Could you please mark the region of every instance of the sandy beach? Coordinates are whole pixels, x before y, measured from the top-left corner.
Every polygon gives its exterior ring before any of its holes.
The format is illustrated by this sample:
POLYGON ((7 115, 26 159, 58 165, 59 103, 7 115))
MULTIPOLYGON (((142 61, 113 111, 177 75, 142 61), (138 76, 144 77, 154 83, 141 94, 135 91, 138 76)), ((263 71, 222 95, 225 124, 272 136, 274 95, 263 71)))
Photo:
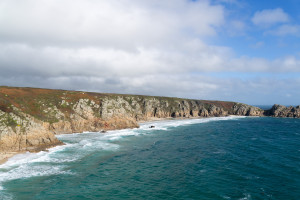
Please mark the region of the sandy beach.
POLYGON ((19 153, 22 153, 20 152, 1 152, 0 155, 0 165, 4 164, 8 159, 19 153))

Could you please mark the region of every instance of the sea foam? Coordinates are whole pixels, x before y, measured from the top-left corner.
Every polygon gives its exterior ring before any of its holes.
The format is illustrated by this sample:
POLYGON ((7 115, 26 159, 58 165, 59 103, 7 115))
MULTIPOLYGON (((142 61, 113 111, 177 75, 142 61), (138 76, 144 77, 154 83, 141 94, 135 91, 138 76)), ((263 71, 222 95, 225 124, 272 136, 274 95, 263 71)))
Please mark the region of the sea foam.
POLYGON ((171 127, 176 127, 180 126, 193 124, 204 123, 215 121, 232 120, 238 119, 245 118, 245 116, 229 116, 227 117, 215 117, 207 118, 189 119, 184 119, 180 120, 174 119, 176 120, 155 121, 142 123, 139 125, 141 125, 140 129, 147 130, 165 130, 171 127), (150 128, 150 124, 151 125, 155 126, 155 128, 150 128))
POLYGON ((25 153, 16 155, 8 160, 4 165, 0 165, 0 189, 2 188, 1 183, 12 180, 32 177, 37 176, 44 176, 60 174, 71 174, 71 172, 65 169, 64 163, 72 162, 82 158, 92 152, 103 151, 116 151, 119 149, 119 145, 114 143, 116 140, 120 140, 129 137, 143 135, 150 133, 156 130, 167 130, 171 127, 175 127, 192 124, 204 123, 221 120, 230 120, 242 118, 235 116, 233 117, 219 117, 195 119, 173 120, 156 121, 141 123, 139 128, 109 131, 104 134, 98 132, 88 133, 90 132, 59 135, 57 135, 57 138, 65 142, 66 145, 54 147, 47 151, 43 151, 36 153, 25 153), (154 128, 150 128, 150 126, 155 126, 154 128))

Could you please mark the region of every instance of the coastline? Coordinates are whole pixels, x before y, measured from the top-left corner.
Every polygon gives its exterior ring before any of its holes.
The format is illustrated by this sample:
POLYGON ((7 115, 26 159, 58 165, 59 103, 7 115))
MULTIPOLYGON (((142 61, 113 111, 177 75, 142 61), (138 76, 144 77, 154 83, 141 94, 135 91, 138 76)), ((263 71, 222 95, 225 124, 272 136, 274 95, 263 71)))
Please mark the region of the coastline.
MULTIPOLYGON (((182 184, 177 184, 179 191, 186 180, 177 178, 186 175, 186 170, 182 170, 183 166, 190 170, 190 166, 199 168, 192 171, 194 176, 201 177, 205 176, 214 183, 210 171, 213 166, 215 170, 214 176, 218 179, 220 175, 217 170, 224 165, 224 158, 229 158, 225 161, 231 166, 232 162, 236 161, 240 163, 232 172, 233 175, 238 169, 249 171, 245 168, 245 157, 250 152, 253 157, 260 154, 252 149, 245 149, 245 145, 255 147, 259 143, 262 154, 267 150, 272 157, 274 138, 280 144, 286 145, 279 139, 287 135, 291 136, 290 141, 294 146, 289 151, 297 150, 297 145, 293 142, 297 137, 297 128, 300 120, 283 119, 279 120, 269 117, 258 118, 254 117, 235 116, 231 117, 218 117, 195 119, 175 119, 140 123, 140 128, 107 131, 107 133, 91 132, 55 135, 67 145, 49 149, 49 152, 27 153, 17 155, 7 161, 4 165, 0 166, 0 200, 5 195, 16 195, 12 197, 28 199, 35 195, 42 199, 55 198, 72 198, 76 195, 86 194, 85 198, 96 199, 103 194, 103 185, 112 184, 107 189, 111 192, 107 196, 108 200, 117 189, 125 188, 123 195, 115 196, 121 198, 127 195, 128 182, 134 195, 140 184, 139 180, 149 182, 149 193, 159 184, 165 188, 165 177, 170 178, 170 182, 182 180, 182 184), (266 142, 263 138, 270 138, 269 147, 265 148, 266 142), (204 158, 214 158, 214 160, 206 160, 199 166, 199 162, 204 158), (86 190, 78 190, 78 184, 86 190), (41 197, 40 187, 45 191, 41 197), (183 175, 173 174, 178 170, 183 175), (89 196, 97 190, 97 195, 89 196), (286 129, 285 124, 289 127, 295 129, 286 129), (95 183, 99 189, 94 190, 95 183), (134 179, 141 176, 145 176, 140 179, 134 179), (120 185, 125 176, 126 180, 120 185), (219 161, 216 167, 215 160, 219 161), (151 124, 156 127, 151 129, 151 124), (70 196, 64 196, 67 192, 70 196), (272 126, 277 123, 277 127, 272 126), (190 162, 195 162, 192 166, 190 162)), ((252 166, 248 166, 250 174, 244 174, 245 171, 240 171, 244 176, 240 181, 248 181, 250 176, 258 194, 262 191, 255 185, 258 177, 263 177, 263 174, 268 173, 268 167, 264 168, 265 172, 252 171, 252 166)), ((226 184, 232 180, 232 191, 235 195, 235 177, 227 176, 224 172, 221 179, 226 184)), ((282 167, 277 161, 279 157, 274 157, 274 175, 278 172, 276 166, 282 167)), ((296 179, 289 167, 285 168, 291 176, 291 183, 296 179)), ((292 156, 288 166, 297 167, 292 156)), ((280 158, 285 158, 287 152, 283 151, 280 158)), ((144 198, 144 191, 140 191, 140 199, 144 198)), ((239 197, 247 197, 242 191, 239 197)), ((166 198, 170 197, 170 193, 166 193, 166 198)), ((189 187, 194 188, 194 181, 189 187)), ((265 164, 262 159, 260 164, 265 164)), ((220 187, 217 182, 216 188, 220 187)), ((283 178, 277 177, 279 181, 283 178)), ((255 165, 260 169, 260 165, 255 165)), ((197 183, 198 178, 194 178, 197 183)))
MULTIPOLYGON (((46 150, 57 146, 64 145, 60 140, 58 140, 62 143, 58 143, 57 145, 52 145, 45 148, 38 148, 34 150, 29 151, 11 152, 0 152, 0 166, 4 164, 12 157, 18 154, 20 154, 28 152, 36 153, 42 151, 46 151, 46 150)), ((184 118, 185 117, 176 118, 171 117, 161 118, 151 117, 147 119, 149 120, 141 120, 137 122, 139 125, 139 126, 144 123, 148 123, 160 121, 179 120, 198 119, 211 118, 213 117, 194 117, 184 118)), ((221 116, 223 117, 227 117, 238 116, 240 115, 230 115, 226 116, 221 116)), ((110 130, 108 131, 121 130, 127 129, 125 128, 123 129, 117 129, 110 130)), ((221 117, 220 115, 219 117, 221 117)))
MULTIPOLYGON (((136 122, 140 125, 141 123, 152 122, 159 121, 170 120, 175 119, 171 117, 161 118, 151 117, 147 120, 141 120, 136 122)), ((184 119, 182 118, 174 118, 177 119, 184 119)), ((192 119, 197 119, 195 118, 189 118, 192 119)))
POLYGON ((0 166, 8 161, 8 159, 18 154, 25 153, 23 152, 1 152, 0 155, 0 166))
POLYGON ((257 107, 241 103, 225 101, 182 99, 183 98, 119 94, 92 93, 79 91, 53 90, 48 89, 30 88, 0 87, 0 154, 0 163, 3 163, 15 154, 25 152, 38 152, 62 144, 56 136, 61 134, 91 132, 103 132, 111 130, 115 130, 137 128, 143 124, 149 124, 164 120, 180 120, 205 118, 209 117, 240 116, 258 116, 289 117, 300 118, 300 106, 292 107, 287 107, 275 104, 270 110, 263 110, 257 107), (16 102, 16 99, 21 100, 16 102))
MULTIPOLYGON (((28 152, 37 152, 44 151, 51 148, 62 145, 62 143, 58 143, 57 145, 53 146, 51 145, 50 147, 46 148, 38 148, 32 151, 28 151, 12 152, 0 152, 0 166, 4 164, 12 157, 18 154, 20 154, 28 152)), ((147 120, 143 120, 136 122, 139 124, 149 122, 161 121, 166 120, 168 120, 175 119, 171 117, 165 118, 160 118, 152 117, 147 120)), ((121 129, 113 129, 116 130, 123 130, 121 129)), ((192 119, 198 119, 196 118, 189 118, 192 119)), ((181 119, 181 118, 175 118, 177 119, 181 119)), ((61 142, 60 139, 59 141, 61 142)), ((198 118, 200 118, 199 116, 198 118)))
POLYGON ((6 163, 9 159, 18 154, 22 154, 28 152, 33 153, 37 153, 43 151, 47 151, 48 149, 53 148, 57 146, 65 145, 65 144, 56 138, 59 142, 54 145, 53 144, 46 146, 42 147, 38 147, 34 149, 25 151, 27 150, 25 150, 16 152, 0 152, 0 166, 6 163))
POLYGON ((226 116, 217 116, 201 117, 175 117, 177 118, 171 117, 160 118, 152 117, 148 118, 148 120, 141 120, 136 122, 139 124, 139 125, 143 123, 152 122, 161 121, 176 120, 182 120, 197 119, 203 119, 207 118, 220 117, 226 117, 239 116, 243 116, 241 115, 228 115, 226 116))
MULTIPOLYGON (((0 152, 0 166, 6 163, 9 159, 18 154, 20 154, 28 152, 32 152, 36 153, 41 151, 45 151, 46 150, 57 146, 64 145, 64 143, 63 143, 59 140, 62 143, 58 143, 57 145, 52 145, 49 147, 43 148, 39 148, 29 151, 10 152, 0 152)), ((148 122, 160 121, 174 119, 172 118, 158 118, 152 117, 154 118, 149 118, 149 120, 138 121, 137 124, 148 122)), ((112 129, 115 130, 124 130, 122 129, 112 129)), ((82 133, 85 132, 84 130, 82 133)), ((108 130, 111 131, 113 130, 108 130)), ((126 129, 125 127, 124 129, 126 129)))

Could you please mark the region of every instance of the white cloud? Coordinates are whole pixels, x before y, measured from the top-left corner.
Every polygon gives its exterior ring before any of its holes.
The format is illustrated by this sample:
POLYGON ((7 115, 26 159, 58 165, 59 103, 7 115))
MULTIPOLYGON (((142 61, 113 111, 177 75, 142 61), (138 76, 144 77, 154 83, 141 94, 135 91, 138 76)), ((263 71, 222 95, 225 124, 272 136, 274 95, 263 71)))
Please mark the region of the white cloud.
POLYGON ((237 4, 240 3, 236 0, 215 0, 216 3, 224 3, 233 4, 237 4))
POLYGON ((281 8, 277 8, 275 9, 266 9, 261 11, 257 11, 254 15, 252 19, 252 21, 255 25, 262 26, 270 26, 279 23, 289 22, 289 17, 287 13, 285 13, 281 8))
POLYGON ((223 100, 249 103, 258 105, 265 104, 269 105, 274 103, 295 105, 300 103, 300 90, 299 92, 300 79, 295 78, 282 79, 275 76, 267 77, 252 78, 222 77, 217 74, 189 75, 168 75, 164 74, 158 75, 144 75, 133 77, 124 77, 120 78, 108 77, 97 77, 75 76, 43 77, 30 76, 29 78, 22 77, 4 77, 0 79, 8 84, 19 86, 23 83, 23 86, 36 87, 59 88, 72 90, 93 91, 113 93, 138 94, 162 96, 181 97, 185 98, 200 99, 223 100), (291 98, 286 99, 286 93, 291 94, 291 98), (25 85, 24 83, 24 78, 26 79, 25 85))
POLYGON ((105 78, 110 77, 118 79, 124 77, 135 77, 145 75, 153 75, 166 74, 171 75, 210 72, 264 72, 281 73, 300 72, 300 60, 293 56, 279 58, 274 60, 269 60, 262 58, 257 58, 245 57, 235 58, 233 53, 226 47, 208 46, 199 41, 195 41, 183 43, 178 50, 153 49, 139 48, 135 51, 126 51, 121 49, 88 47, 76 48, 48 47, 33 47, 28 45, 12 44, 4 44, 0 45, 0 60, 1 76, 26 76, 49 77, 72 76, 91 77, 95 76, 105 78))
MULTIPOLYGON (((259 73, 300 73, 299 67, 300 61, 295 57, 285 57, 274 60, 246 57, 236 57, 232 49, 228 47, 211 45, 204 42, 205 38, 216 36, 218 27, 225 26, 225 7, 213 4, 208 0, 197 1, 175 0, 107 0, 38 0, 1 0, 0 5, 0 85, 7 85, 58 88, 104 92, 129 93, 209 99, 245 100, 247 85, 251 88, 257 88, 262 87, 263 83, 257 86, 254 81, 244 81, 240 79, 217 78, 208 74, 213 73, 259 73), (241 98, 236 99, 240 91, 241 98)), ((235 30, 243 31, 245 24, 238 20, 233 20, 232 25, 235 30)), ((274 86, 273 81, 269 81, 270 87, 274 86)), ((293 88, 288 92, 293 94, 293 88)))
POLYGON ((233 20, 231 23, 231 24, 235 30, 243 31, 244 30, 246 26, 244 22, 240 20, 233 20))
POLYGON ((172 42, 176 40, 189 32, 202 36, 215 34, 214 27, 220 26, 223 22, 223 7, 215 5, 210 5, 208 0, 193 2, 182 0, 168 0, 164 1, 154 0, 150 1, 142 0, 113 0, 109 1, 101 0, 97 1, 93 0, 54 0, 50 1, 42 0, 38 1, 32 0, 25 0, 21 2, 16 0, 2 0, 0 6, 0 37, 3 41, 24 42, 35 45, 51 45, 74 46, 78 45, 99 46, 104 46, 118 48, 134 48, 137 46, 149 46, 158 45, 162 42, 172 42))
POLYGON ((253 47, 251 48, 258 49, 264 46, 266 44, 262 41, 260 41, 250 46, 253 47))
POLYGON ((300 36, 300 25, 293 25, 285 24, 287 25, 282 25, 277 28, 273 30, 268 31, 264 34, 269 34, 279 36, 288 36, 286 35, 300 36))
POLYGON ((240 36, 245 36, 246 34, 247 27, 246 23, 242 20, 232 19, 234 20, 229 21, 226 26, 226 30, 231 37, 240 36))

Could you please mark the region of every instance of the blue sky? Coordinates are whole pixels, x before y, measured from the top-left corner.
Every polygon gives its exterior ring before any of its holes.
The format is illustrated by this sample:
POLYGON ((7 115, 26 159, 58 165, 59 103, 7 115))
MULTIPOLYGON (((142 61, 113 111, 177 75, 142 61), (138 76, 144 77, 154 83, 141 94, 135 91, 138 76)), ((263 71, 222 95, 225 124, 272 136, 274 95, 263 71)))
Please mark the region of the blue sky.
POLYGON ((260 56, 271 59, 288 55, 295 54, 299 57, 300 47, 300 37, 299 32, 292 33, 288 33, 281 35, 272 34, 267 32, 275 31, 284 25, 294 26, 299 31, 299 27, 300 15, 299 11, 300 7, 300 3, 294 0, 279 1, 273 0, 257 1, 232 1, 232 3, 222 3, 227 8, 229 13, 228 20, 236 20, 240 19, 240 21, 245 26, 240 31, 238 30, 233 34, 228 34, 228 30, 220 30, 221 32, 226 33, 216 40, 212 40, 212 43, 219 45, 231 46, 232 48, 237 49, 237 55, 241 56, 245 55, 258 57, 260 56), (260 12, 266 10, 274 10, 279 9, 288 16, 288 20, 285 22, 275 22, 272 24, 265 26, 258 26, 253 23, 252 19, 256 12, 260 12))
POLYGON ((0 85, 53 88, 117 93, 140 94, 162 96, 173 96, 186 98, 234 101, 257 105, 264 105, 277 103, 287 105, 300 105, 300 3, 295 0, 266 0, 262 1, 250 0, 112 0, 38 0, 0 0, 0 85))

